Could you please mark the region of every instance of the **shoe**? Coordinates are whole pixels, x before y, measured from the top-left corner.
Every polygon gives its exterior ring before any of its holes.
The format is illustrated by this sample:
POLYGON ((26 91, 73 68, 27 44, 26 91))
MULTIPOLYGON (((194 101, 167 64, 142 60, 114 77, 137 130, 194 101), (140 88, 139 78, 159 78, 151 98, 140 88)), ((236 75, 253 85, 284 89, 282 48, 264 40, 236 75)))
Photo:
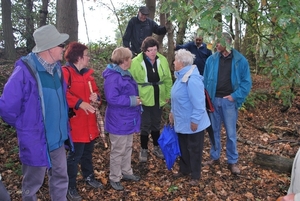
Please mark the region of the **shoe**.
POLYGON ((211 166, 220 164, 220 163, 219 159, 215 160, 210 160, 202 163, 202 166, 211 166))
POLYGON ((195 186, 199 185, 199 180, 193 179, 191 179, 189 183, 189 185, 194 186, 195 186))
POLYGON ((70 187, 67 192, 67 199, 70 201, 81 201, 82 199, 82 198, 78 193, 76 187, 70 187))
POLYGON ((164 159, 164 156, 159 146, 154 146, 153 153, 153 154, 162 159, 164 159))
POLYGON ((124 190, 124 188, 121 184, 120 182, 114 182, 110 180, 110 184, 112 187, 113 188, 118 191, 124 190))
POLYGON ((240 169, 239 169, 237 164, 228 164, 228 168, 231 172, 233 174, 240 174, 240 169))
POLYGON ((86 183, 93 187, 94 188, 98 188, 103 189, 103 185, 99 182, 96 180, 95 179, 93 175, 92 174, 85 179, 86 183))
POLYGON ((188 176, 188 174, 183 174, 182 172, 178 172, 178 173, 173 174, 174 179, 175 179, 188 176))
POLYGON ((139 156, 139 161, 142 162, 147 162, 148 153, 148 149, 141 149, 139 156))
POLYGON ((130 181, 128 180, 135 181, 139 181, 140 179, 140 177, 136 175, 132 174, 133 175, 126 175, 124 174, 122 178, 122 180, 130 181))

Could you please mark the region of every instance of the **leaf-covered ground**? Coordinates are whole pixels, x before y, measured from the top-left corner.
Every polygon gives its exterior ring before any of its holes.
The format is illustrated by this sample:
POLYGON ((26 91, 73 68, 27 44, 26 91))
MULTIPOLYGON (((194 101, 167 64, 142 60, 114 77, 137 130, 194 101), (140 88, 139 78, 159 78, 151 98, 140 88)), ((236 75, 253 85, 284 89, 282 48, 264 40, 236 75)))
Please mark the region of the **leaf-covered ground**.
MULTIPOLYGON (((177 162, 171 172, 167 170, 164 160, 158 159, 150 152, 149 158, 147 163, 139 163, 138 159, 138 155, 140 148, 138 135, 134 136, 132 160, 132 166, 135 174, 141 175, 141 181, 137 182, 122 182, 125 188, 125 191, 116 191, 111 188, 108 181, 109 169, 109 149, 105 149, 101 140, 99 139, 96 144, 93 159, 96 177, 104 183, 105 187, 103 190, 91 188, 84 183, 80 174, 78 176, 78 187, 80 194, 84 200, 123 200, 171 200, 175 201, 194 200, 211 200, 242 201, 246 200, 253 201, 271 201, 282 195, 286 194, 287 189, 289 185, 289 174, 283 173, 277 173, 271 170, 264 169, 253 163, 255 152, 258 152, 293 158, 298 148, 298 134, 294 132, 287 132, 293 129, 298 121, 299 113, 298 106, 299 98, 296 99, 292 107, 285 112, 281 112, 282 106, 279 100, 275 99, 275 95, 271 88, 269 80, 265 77, 253 75, 253 86, 252 93, 256 93, 257 95, 255 108, 250 108, 244 109, 239 112, 238 133, 239 166, 241 170, 241 175, 237 176, 231 174, 227 168, 225 152, 225 134, 223 129, 223 150, 221 158, 221 164, 214 167, 202 167, 202 179, 197 187, 191 187, 188 183, 189 179, 185 178, 173 179, 172 174, 178 170, 177 162)), ((21 200, 21 183, 22 179, 20 163, 18 157, 18 151, 16 134, 14 129, 1 122, 0 129, 0 170, 4 183, 11 195, 12 200, 21 200)), ((10 64, 4 64, 0 73, 0 86, 1 90, 11 71, 10 64)), ((48 186, 46 177, 44 184, 38 193, 39 200, 49 200, 48 186)), ((203 156, 205 160, 209 159, 209 150, 210 144, 206 133, 204 153, 203 156)), ((152 150, 151 143, 149 149, 152 150)))

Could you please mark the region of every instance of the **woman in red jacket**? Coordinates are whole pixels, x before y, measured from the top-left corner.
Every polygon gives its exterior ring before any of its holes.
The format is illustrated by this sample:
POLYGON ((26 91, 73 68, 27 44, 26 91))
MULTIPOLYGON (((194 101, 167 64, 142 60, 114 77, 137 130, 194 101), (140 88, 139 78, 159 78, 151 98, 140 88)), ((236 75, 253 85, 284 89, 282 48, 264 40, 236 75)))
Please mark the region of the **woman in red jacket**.
POLYGON ((68 46, 65 52, 65 57, 67 64, 63 68, 63 74, 68 86, 67 95, 68 106, 74 110, 75 115, 70 118, 71 132, 72 139, 74 143, 75 152, 69 152, 67 158, 67 164, 69 180, 68 192, 67 196, 69 200, 81 200, 81 196, 78 194, 76 186, 76 178, 78 171, 78 164, 80 164, 83 177, 89 185, 95 188, 103 188, 103 185, 99 182, 95 180, 93 172, 92 155, 94 148, 94 141, 99 135, 99 130, 97 126, 97 122, 95 113, 95 109, 89 102, 100 102, 100 95, 94 79, 92 76, 93 70, 87 68, 90 58, 88 51, 88 47, 77 42, 71 42, 68 46), (91 86, 93 93, 91 92, 89 84, 91 86))

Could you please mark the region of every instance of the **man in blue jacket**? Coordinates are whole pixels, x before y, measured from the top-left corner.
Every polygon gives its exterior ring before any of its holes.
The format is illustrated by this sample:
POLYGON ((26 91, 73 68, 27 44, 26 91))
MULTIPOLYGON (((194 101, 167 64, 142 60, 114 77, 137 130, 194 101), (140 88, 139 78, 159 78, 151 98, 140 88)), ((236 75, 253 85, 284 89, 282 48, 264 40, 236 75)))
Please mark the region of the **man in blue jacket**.
POLYGON ((212 55, 212 51, 209 49, 208 49, 206 44, 204 43, 203 42, 203 38, 201 35, 197 34, 195 34, 194 39, 194 41, 181 45, 177 45, 175 49, 175 50, 184 49, 188 50, 189 51, 193 54, 195 55, 195 59, 193 65, 194 63, 197 67, 200 74, 203 75, 205 64, 206 61, 208 57, 212 55))
POLYGON ((141 47, 142 43, 146 37, 150 36, 154 33, 158 35, 162 35, 166 34, 167 30, 165 26, 160 26, 155 22, 152 19, 148 18, 149 13, 150 13, 149 9, 145 6, 143 6, 139 8, 139 10, 138 14, 136 17, 132 17, 128 23, 125 33, 123 37, 123 45, 124 47, 128 47, 132 52, 133 53, 133 57, 140 53, 141 51, 141 47))
POLYGON ((238 160, 236 124, 238 117, 238 109, 245 100, 250 91, 252 84, 250 70, 248 62, 244 56, 235 49, 231 48, 232 40, 231 36, 227 33, 222 33, 222 38, 217 42, 216 47, 217 52, 208 58, 205 65, 204 74, 204 84, 212 100, 215 110, 214 112, 210 113, 210 117, 215 139, 215 148, 211 147, 210 154, 211 160, 204 163, 203 165, 214 165, 220 162, 219 161, 221 150, 221 126, 223 122, 226 130, 227 143, 226 141, 226 156, 229 170, 234 174, 241 174, 237 164, 238 160))
POLYGON ((19 155, 22 165, 23 180, 22 181, 22 201, 37 201, 36 193, 43 184, 46 171, 48 174, 48 179, 50 196, 52 201, 66 201, 68 185, 68 179, 65 148, 64 143, 69 139, 68 112, 68 108, 66 100, 66 84, 63 80, 60 62, 64 49, 64 42, 69 38, 69 34, 59 33, 53 25, 46 25, 37 29, 33 34, 36 45, 28 55, 21 58, 15 63, 15 69, 5 85, 0 101, 0 115, 4 121, 15 128, 17 133, 19 149, 19 155))

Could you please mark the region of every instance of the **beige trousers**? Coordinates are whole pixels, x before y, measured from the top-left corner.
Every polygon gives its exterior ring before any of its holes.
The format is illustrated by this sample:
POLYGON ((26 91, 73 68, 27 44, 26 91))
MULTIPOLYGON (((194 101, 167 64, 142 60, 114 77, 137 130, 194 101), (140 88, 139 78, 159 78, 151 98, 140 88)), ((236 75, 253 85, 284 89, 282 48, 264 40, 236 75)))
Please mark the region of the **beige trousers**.
POLYGON ((121 135, 109 134, 110 142, 111 142, 110 161, 110 170, 109 179, 114 182, 119 182, 121 179, 123 174, 126 175, 132 175, 133 171, 131 165, 132 146, 133 140, 133 134, 125 135, 121 135))

